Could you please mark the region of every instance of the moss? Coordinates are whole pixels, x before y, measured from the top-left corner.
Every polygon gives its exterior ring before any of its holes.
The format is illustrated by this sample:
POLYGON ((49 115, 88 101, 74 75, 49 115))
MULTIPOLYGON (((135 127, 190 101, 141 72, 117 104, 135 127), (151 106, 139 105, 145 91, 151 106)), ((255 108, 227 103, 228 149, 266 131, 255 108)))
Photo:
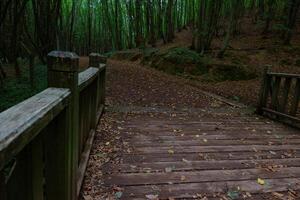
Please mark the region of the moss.
POLYGON ((180 74, 201 75, 208 72, 208 68, 206 67, 209 59, 199 56, 197 53, 186 48, 173 48, 163 51, 159 51, 156 49, 149 49, 147 54, 145 53, 142 63, 150 65, 150 66, 170 74, 180 74))
POLYGON ((209 76, 212 80, 217 81, 236 80, 248 80, 256 78, 257 76, 256 72, 253 70, 252 70, 247 66, 228 64, 229 65, 223 64, 216 64, 212 66, 209 71, 209 76))
POLYGON ((34 69, 35 77, 35 88, 31 88, 29 80, 29 73, 27 65, 22 65, 21 68, 22 72, 22 77, 19 79, 13 78, 9 78, 5 79, 5 81, 4 85, 0 90, 0 112, 1 112, 12 106, 13 106, 22 101, 40 92, 45 89, 46 89, 47 85, 47 67, 44 65, 36 65, 34 69))
POLYGON ((113 53, 114 54, 110 57, 113 59, 120 60, 126 60, 135 61, 143 57, 143 55, 141 51, 137 50, 127 50, 125 51, 120 51, 113 53))

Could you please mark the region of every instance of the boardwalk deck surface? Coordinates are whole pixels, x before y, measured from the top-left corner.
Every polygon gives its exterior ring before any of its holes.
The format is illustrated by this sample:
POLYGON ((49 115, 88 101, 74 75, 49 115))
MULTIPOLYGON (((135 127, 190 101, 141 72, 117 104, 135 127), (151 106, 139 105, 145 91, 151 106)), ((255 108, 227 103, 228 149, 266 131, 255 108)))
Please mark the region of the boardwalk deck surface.
POLYGON ((183 112, 141 113, 128 115, 122 126, 123 134, 124 151, 121 156, 121 164, 108 164, 105 168, 105 185, 109 187, 116 186, 122 191, 121 199, 194 199, 209 198, 224 199, 236 196, 258 199, 266 198, 262 195, 269 195, 271 199, 281 195, 292 195, 290 191, 297 191, 300 186, 300 159, 299 155, 300 145, 300 136, 298 131, 253 115, 241 115, 240 110, 232 110, 228 113, 215 110, 210 112, 199 112, 191 113, 183 112), (258 183, 260 178, 263 183, 258 183))
POLYGON ((300 188, 300 131, 255 115, 251 114, 246 110, 234 108, 211 97, 195 88, 191 87, 175 77, 170 77, 162 73, 123 62, 110 61, 108 69, 107 108, 97 131, 87 170, 83 193, 84 199, 149 199, 153 200, 160 199, 211 199, 215 200, 246 199, 258 200, 263 199, 300 199, 298 192, 300 188))

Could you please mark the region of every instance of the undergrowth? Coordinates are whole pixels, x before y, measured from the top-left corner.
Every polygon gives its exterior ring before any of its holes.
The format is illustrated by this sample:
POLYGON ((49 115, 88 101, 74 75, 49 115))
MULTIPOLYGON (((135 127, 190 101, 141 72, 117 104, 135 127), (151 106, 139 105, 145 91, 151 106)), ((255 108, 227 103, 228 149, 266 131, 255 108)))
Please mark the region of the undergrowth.
POLYGON ((6 79, 2 88, 0 88, 0 112, 1 112, 18 103, 40 92, 46 88, 47 86, 47 69, 45 65, 36 65, 34 71, 35 80, 34 83, 34 88, 31 87, 29 77, 29 72, 28 67, 22 67, 22 75, 19 79, 15 78, 8 78, 6 79))

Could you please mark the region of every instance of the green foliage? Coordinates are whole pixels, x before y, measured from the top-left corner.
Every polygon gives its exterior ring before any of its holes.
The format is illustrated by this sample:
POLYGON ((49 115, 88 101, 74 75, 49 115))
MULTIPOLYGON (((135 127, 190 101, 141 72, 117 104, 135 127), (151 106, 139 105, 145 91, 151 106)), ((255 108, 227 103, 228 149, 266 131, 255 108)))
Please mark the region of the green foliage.
POLYGON ((163 51, 160 51, 154 50, 149 54, 143 58, 143 62, 144 64, 148 64, 153 67, 171 74, 182 74, 199 75, 203 74, 207 72, 207 63, 208 63, 207 59, 202 57, 197 53, 186 48, 174 48, 163 51))
POLYGON ((211 80, 215 81, 219 81, 234 80, 232 81, 239 80, 248 80, 256 78, 257 76, 256 72, 251 69, 247 66, 238 65, 230 64, 215 64, 211 66, 211 67, 208 75, 211 80))
POLYGON ((25 67, 23 70, 23 74, 22 78, 18 79, 7 79, 5 82, 4 86, 0 90, 0 112, 1 112, 14 105, 30 97, 43 90, 47 87, 47 71, 46 66, 42 65, 39 65, 35 66, 35 76, 36 78, 35 83, 35 87, 33 90, 31 87, 29 81, 28 71, 25 67))

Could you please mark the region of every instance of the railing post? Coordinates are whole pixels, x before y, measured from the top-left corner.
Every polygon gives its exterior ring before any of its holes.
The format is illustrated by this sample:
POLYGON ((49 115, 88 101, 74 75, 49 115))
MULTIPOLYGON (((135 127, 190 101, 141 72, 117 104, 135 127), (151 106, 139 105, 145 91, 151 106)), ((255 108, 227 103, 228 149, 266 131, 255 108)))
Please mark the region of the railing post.
POLYGON ((264 69, 264 70, 261 83, 261 87, 260 91, 259 100, 256 112, 259 114, 263 114, 263 110, 262 109, 266 104, 268 96, 269 86, 268 74, 269 70, 269 66, 266 66, 264 69))
MULTIPOLYGON (((62 165, 68 169, 67 174, 53 174, 58 180, 58 184, 62 182, 62 178, 65 184, 61 184, 57 187, 66 187, 65 190, 58 190, 66 194, 61 194, 55 199, 61 199, 72 200, 76 199, 76 182, 77 178, 76 174, 78 167, 78 139, 79 107, 79 98, 78 81, 79 61, 79 57, 75 53, 69 52, 54 51, 48 54, 48 87, 69 88, 72 94, 70 103, 68 108, 71 116, 69 120, 65 123, 69 124, 69 128, 71 135, 64 137, 69 140, 61 143, 67 145, 67 147, 63 147, 65 151, 60 153, 67 153, 67 160, 57 160, 62 165)), ((57 148, 54 145, 53 148, 57 148)))
POLYGON ((94 67, 99 68, 99 64, 101 63, 105 64, 107 60, 107 57, 97 53, 91 53, 89 56, 89 65, 90 67, 94 67))

